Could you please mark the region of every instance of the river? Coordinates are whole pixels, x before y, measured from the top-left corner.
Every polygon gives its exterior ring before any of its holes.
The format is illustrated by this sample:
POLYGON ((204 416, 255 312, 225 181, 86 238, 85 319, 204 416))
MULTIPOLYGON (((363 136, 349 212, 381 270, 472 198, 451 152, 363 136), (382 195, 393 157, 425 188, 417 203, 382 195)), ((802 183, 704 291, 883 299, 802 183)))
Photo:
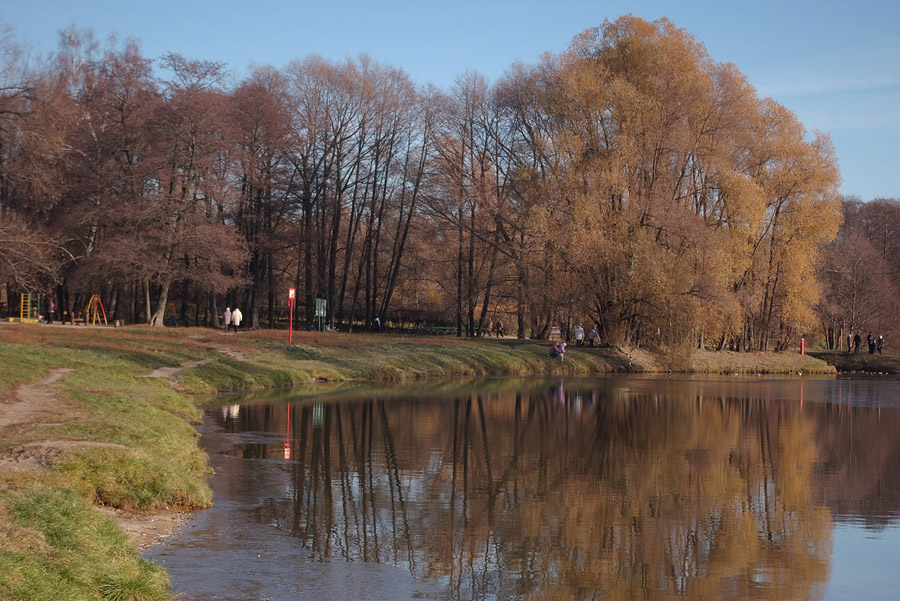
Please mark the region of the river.
POLYGON ((145 557, 168 568, 173 590, 189 600, 366 600, 759 599, 896 599, 900 590, 900 433, 900 381, 893 379, 613 376, 604 378, 422 383, 407 388, 343 389, 316 396, 294 392, 267 398, 246 397, 207 409, 199 441, 210 457, 215 508, 194 513, 180 532, 145 552, 145 557))

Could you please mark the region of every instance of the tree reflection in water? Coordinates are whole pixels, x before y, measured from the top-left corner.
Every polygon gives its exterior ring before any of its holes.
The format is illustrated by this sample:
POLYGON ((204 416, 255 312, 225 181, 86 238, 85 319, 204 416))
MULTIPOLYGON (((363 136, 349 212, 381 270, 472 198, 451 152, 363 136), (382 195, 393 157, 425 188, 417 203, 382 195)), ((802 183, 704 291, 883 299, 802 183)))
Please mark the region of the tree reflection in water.
MULTIPOLYGON (((793 395, 763 386, 737 390, 697 381, 644 384, 626 379, 551 384, 508 392, 462 394, 454 398, 374 399, 292 405, 288 424, 288 404, 242 407, 240 429, 287 433, 292 483, 283 498, 270 498, 258 517, 264 523, 280 523, 317 557, 382 562, 406 567, 417 577, 443 583, 455 599, 749 599, 807 599, 820 597, 828 577, 832 540, 832 512, 838 504, 871 503, 854 478, 876 478, 897 468, 896 411, 775 399, 793 395), (846 450, 857 438, 874 439, 878 450, 855 451, 875 458, 851 471, 846 450), (838 502, 834 490, 845 489, 838 502)), ((274 457, 289 456, 280 443, 261 453, 274 457)), ((876 504, 897 505, 880 493, 876 504)))

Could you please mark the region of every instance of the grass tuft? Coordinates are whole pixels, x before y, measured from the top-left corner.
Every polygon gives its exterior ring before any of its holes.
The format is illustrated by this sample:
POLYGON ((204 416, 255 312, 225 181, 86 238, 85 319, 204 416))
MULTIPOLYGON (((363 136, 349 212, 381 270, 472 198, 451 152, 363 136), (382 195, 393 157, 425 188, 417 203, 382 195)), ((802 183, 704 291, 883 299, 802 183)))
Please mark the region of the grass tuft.
POLYGON ((160 567, 140 559, 138 563, 139 571, 132 573, 119 573, 109 574, 103 577, 99 586, 100 595, 104 601, 163 601, 169 598, 168 594, 160 595, 160 589, 164 590, 168 583, 164 570, 160 567))
POLYGON ((11 536, 0 538, 0 599, 23 601, 38 600, 115 598, 153 601, 171 598, 167 590, 168 582, 164 570, 138 558, 128 538, 116 525, 96 511, 74 492, 57 488, 38 487, 27 491, 0 491, 0 531, 11 536), (104 590, 116 595, 126 595, 108 597, 104 590))

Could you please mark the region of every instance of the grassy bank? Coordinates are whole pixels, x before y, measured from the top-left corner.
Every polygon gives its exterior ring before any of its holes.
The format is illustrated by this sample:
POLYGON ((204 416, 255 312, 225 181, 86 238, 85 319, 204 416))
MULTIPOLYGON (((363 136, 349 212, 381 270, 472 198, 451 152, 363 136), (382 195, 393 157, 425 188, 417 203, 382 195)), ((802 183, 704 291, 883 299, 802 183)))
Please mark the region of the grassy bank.
POLYGON ((211 504, 205 457, 198 449, 192 424, 200 416, 188 393, 208 393, 282 387, 324 380, 335 382, 353 380, 387 383, 445 376, 536 375, 580 375, 603 372, 681 370, 752 373, 828 372, 826 363, 798 355, 698 354, 685 356, 571 347, 564 362, 548 358, 548 344, 506 339, 468 340, 318 333, 294 334, 294 343, 288 346, 285 332, 243 332, 235 336, 205 329, 95 328, 1 324, 0 333, 0 443, 0 600, 31 601, 41 599, 169 599, 164 571, 140 559, 128 537, 95 507, 112 507, 132 511, 150 511, 165 507, 198 508, 211 504), (148 377, 161 368, 169 368, 164 377, 148 377))
POLYGON ((197 448, 191 421, 199 418, 199 411, 185 395, 172 389, 165 380, 135 377, 154 369, 165 356, 167 362, 188 358, 177 342, 160 339, 145 350, 148 341, 123 335, 112 338, 106 332, 18 327, 0 329, 0 397, 4 402, 4 414, 20 408, 19 420, 3 428, 0 438, 0 599, 23 601, 42 599, 169 599, 164 570, 139 559, 130 540, 118 526, 92 508, 96 505, 142 511, 166 506, 205 507, 211 503, 205 455, 197 448), (60 379, 43 387, 33 385, 56 372, 60 379))
POLYGON ((869 354, 865 352, 855 354, 844 351, 833 351, 816 350, 809 352, 812 356, 828 363, 836 368, 839 373, 870 374, 886 374, 895 375, 900 374, 900 356, 891 354, 869 354))

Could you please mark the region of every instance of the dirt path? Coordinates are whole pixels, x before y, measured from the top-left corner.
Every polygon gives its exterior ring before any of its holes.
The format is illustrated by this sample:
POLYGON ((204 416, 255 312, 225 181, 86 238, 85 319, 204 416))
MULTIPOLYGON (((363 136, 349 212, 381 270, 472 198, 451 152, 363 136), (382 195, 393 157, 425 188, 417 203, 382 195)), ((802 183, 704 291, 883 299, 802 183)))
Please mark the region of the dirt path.
MULTIPOLYGON (((243 352, 229 345, 219 342, 214 342, 206 337, 191 337, 194 339, 202 342, 207 345, 208 348, 217 352, 231 357, 241 361, 247 361, 248 359, 247 355, 243 352)), ((225 335, 230 337, 231 335, 225 335)))
POLYGON ((163 378, 171 377, 186 369, 201 366, 209 363, 212 361, 207 359, 194 362, 184 366, 178 367, 164 367, 156 369, 151 373, 140 377, 163 378))
MULTIPOLYGON (((57 397, 56 392, 50 385, 73 371, 70 369, 53 370, 49 376, 35 383, 23 385, 12 391, 11 400, 0 400, 0 441, 5 435, 25 431, 43 415, 57 412, 63 402, 57 397)), ((145 513, 135 513, 109 508, 96 508, 121 527, 130 537, 137 548, 142 549, 157 543, 174 533, 180 526, 185 517, 185 513, 167 508, 145 513)), ((90 441, 64 440, 44 440, 0 451, 0 471, 37 471, 47 468, 62 457, 67 450, 78 447, 93 446, 120 446, 115 444, 90 441)), ((164 368, 153 373, 148 377, 167 377, 189 367, 207 362, 202 361, 180 368, 164 368)))
POLYGON ((57 381, 73 370, 69 369, 56 369, 49 376, 38 382, 21 386, 13 392, 13 398, 11 402, 0 402, 0 435, 6 429, 27 424, 35 416, 45 412, 55 407, 57 403, 55 392, 49 385, 57 381))

